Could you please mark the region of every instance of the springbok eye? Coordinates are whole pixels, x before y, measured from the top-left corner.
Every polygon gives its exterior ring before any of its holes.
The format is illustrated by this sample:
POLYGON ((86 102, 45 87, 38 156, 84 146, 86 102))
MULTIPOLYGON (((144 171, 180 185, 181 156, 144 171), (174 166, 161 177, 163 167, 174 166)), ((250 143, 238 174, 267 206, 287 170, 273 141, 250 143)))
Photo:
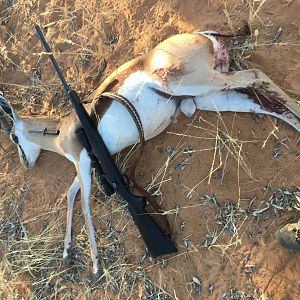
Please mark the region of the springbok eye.
POLYGON ((11 138, 14 143, 19 144, 19 142, 18 138, 15 134, 11 134, 11 138))

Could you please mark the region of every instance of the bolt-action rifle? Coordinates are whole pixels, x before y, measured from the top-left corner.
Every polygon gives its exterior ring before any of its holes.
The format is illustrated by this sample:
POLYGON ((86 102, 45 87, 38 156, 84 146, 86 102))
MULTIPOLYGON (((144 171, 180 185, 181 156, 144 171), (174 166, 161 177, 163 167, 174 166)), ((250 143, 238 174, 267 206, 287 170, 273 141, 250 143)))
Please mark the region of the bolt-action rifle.
POLYGON ((162 231, 145 210, 145 208, 147 201, 145 197, 135 196, 129 191, 127 186, 114 161, 103 140, 93 122, 81 102, 79 97, 75 91, 70 89, 61 72, 49 46, 47 43, 39 26, 35 25, 35 31, 37 36, 46 51, 61 82, 74 108, 81 123, 83 132, 76 132, 86 137, 85 145, 87 140, 91 148, 88 150, 93 161, 97 165, 96 169, 109 196, 115 191, 123 198, 127 201, 129 210, 135 223, 138 228, 151 256, 155 257, 166 254, 177 252, 177 250, 167 235, 162 232, 162 231))

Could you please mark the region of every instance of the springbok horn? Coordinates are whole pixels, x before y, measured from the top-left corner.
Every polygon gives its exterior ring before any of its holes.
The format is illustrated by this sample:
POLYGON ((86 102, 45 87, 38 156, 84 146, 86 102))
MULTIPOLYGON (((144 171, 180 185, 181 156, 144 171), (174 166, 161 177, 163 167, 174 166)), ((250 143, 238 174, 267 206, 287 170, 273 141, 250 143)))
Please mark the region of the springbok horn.
POLYGON ((1 110, 0 113, 0 123, 5 134, 8 135, 10 134, 12 128, 11 124, 7 121, 5 116, 3 112, 1 110))
POLYGON ((8 135, 10 134, 12 127, 12 126, 11 122, 7 121, 6 114, 13 122, 14 120, 14 114, 12 109, 6 98, 4 96, 2 92, 0 90, 0 106, 2 110, 2 112, 0 109, 0 123, 5 134, 8 135))
POLYGON ((0 106, 4 112, 13 122, 16 121, 16 115, 13 110, 10 104, 7 99, 6 99, 1 91, 0 92, 0 106))

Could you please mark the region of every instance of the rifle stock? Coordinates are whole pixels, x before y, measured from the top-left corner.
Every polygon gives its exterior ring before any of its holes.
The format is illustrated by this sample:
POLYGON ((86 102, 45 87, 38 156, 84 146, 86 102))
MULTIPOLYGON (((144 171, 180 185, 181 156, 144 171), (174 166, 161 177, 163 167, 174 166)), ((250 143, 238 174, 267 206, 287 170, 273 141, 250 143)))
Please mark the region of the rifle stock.
POLYGON ((151 255, 155 257, 166 254, 177 252, 176 248, 169 238, 162 231, 145 210, 146 201, 146 197, 138 197, 134 195, 128 190, 124 181, 113 159, 97 129, 93 123, 80 100, 80 99, 76 92, 70 89, 64 78, 52 53, 49 46, 46 41, 40 28, 37 25, 35 26, 36 34, 50 58, 55 70, 63 85, 74 108, 85 132, 85 134, 91 146, 93 154, 101 164, 107 180, 114 188, 119 195, 127 201, 129 210, 135 223, 139 230, 151 255))

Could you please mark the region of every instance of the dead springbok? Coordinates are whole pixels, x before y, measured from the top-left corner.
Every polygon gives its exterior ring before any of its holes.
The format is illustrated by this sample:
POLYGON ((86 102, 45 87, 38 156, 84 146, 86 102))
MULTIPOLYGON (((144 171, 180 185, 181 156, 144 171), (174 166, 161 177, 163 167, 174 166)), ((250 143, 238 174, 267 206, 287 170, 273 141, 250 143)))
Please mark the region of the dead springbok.
MULTIPOLYGON (((111 154, 117 153, 128 146, 137 143, 139 139, 139 133, 135 123, 126 109, 118 102, 114 101, 103 106, 100 112, 95 108, 99 107, 98 99, 100 94, 106 91, 117 93, 127 98, 137 110, 141 120, 146 139, 150 139, 163 131, 172 121, 177 113, 182 112, 188 116, 192 116, 196 109, 215 111, 252 112, 270 115, 282 119, 300 132, 300 107, 266 75, 261 71, 256 69, 234 72, 228 72, 229 62, 228 50, 220 42, 208 32, 176 35, 167 39, 146 54, 122 65, 105 80, 86 100, 92 101, 86 105, 87 110, 98 117, 98 129, 111 154)), ((77 171, 77 175, 67 193, 68 204, 66 234, 65 239, 63 257, 68 257, 68 251, 71 245, 71 229, 73 205, 76 194, 81 188, 81 201, 89 236, 94 273, 98 272, 98 255, 90 210, 91 176, 91 162, 87 152, 81 145, 75 135, 75 130, 80 124, 74 112, 62 119, 48 118, 37 118, 19 117, 5 97, 1 96, 0 101, 3 110, 13 123, 10 129, 10 138, 17 147, 21 161, 26 167, 33 167, 42 149, 57 152, 73 162, 77 171)), ((6 129, 10 123, 3 118, 2 123, 6 129)))

